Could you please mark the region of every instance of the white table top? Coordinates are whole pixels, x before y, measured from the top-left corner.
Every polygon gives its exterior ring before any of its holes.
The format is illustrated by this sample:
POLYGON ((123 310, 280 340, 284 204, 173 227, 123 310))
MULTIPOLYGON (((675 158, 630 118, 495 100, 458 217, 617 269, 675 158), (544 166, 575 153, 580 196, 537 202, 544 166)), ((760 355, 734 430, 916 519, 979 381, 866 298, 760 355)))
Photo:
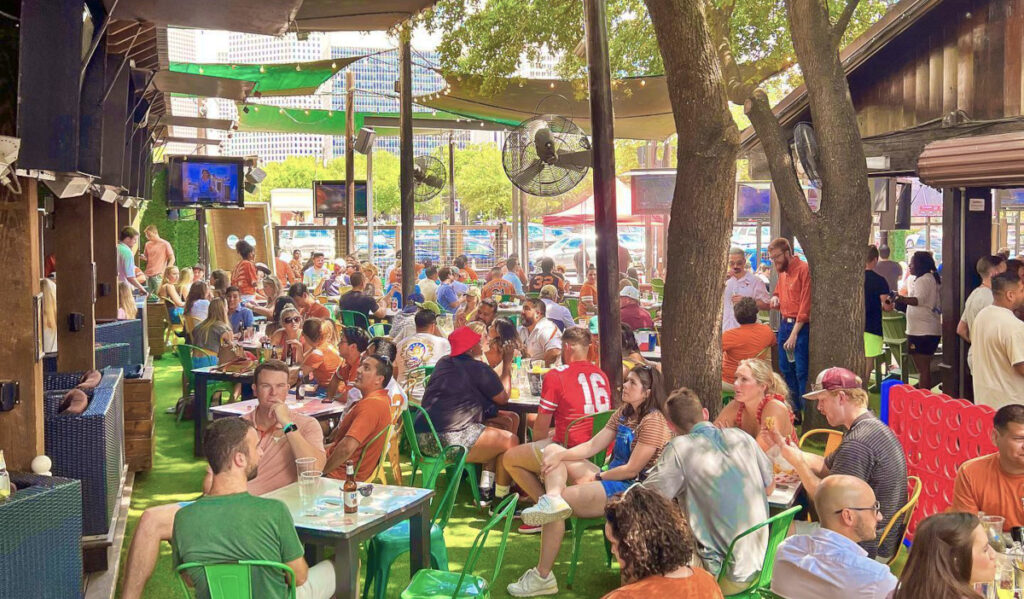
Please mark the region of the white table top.
MULTIPOLYGON (((342 415, 345 410, 345 406, 337 402, 325 403, 319 398, 309 398, 302 402, 297 401, 292 393, 286 403, 287 407, 293 412, 315 418, 319 418, 336 415, 342 415)), ((210 411, 218 416, 232 416, 236 417, 244 415, 255 410, 258 403, 257 399, 248 400, 210 407, 210 411)))
POLYGON ((641 355, 647 360, 660 362, 662 358, 661 345, 655 347, 654 351, 640 351, 641 355))
POLYGON ((795 498, 802 488, 802 484, 799 479, 795 474, 775 474, 775 490, 768 498, 769 507, 780 509, 786 509, 793 506, 795 498))
MULTIPOLYGON (((433 491, 421 488, 374 484, 371 497, 360 497, 359 511, 355 514, 345 514, 341 489, 345 481, 322 477, 317 495, 318 514, 314 515, 304 515, 301 510, 298 483, 291 484, 263 495, 262 497, 277 499, 285 503, 292 515, 296 528, 323 531, 330 533, 348 534, 380 521, 422 499, 431 496, 433 491)), ((360 482, 360 488, 366 484, 360 482)))

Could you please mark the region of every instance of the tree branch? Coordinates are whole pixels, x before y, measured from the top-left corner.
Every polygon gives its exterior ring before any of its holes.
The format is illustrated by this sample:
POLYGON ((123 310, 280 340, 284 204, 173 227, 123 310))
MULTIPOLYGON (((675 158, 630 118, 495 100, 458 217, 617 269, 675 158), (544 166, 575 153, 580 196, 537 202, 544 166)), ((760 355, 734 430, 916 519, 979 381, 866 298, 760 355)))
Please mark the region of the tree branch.
POLYGON ((814 216, 807 202, 793 166, 788 144, 777 118, 771 109, 767 94, 758 87, 747 99, 744 104, 744 109, 761 143, 767 159, 773 185, 784 213, 796 226, 796 231, 811 232, 815 226, 814 216))
POLYGON ((838 48, 841 40, 848 26, 854 12, 860 0, 847 0, 847 3, 839 18, 832 27, 831 34, 836 48, 838 48))

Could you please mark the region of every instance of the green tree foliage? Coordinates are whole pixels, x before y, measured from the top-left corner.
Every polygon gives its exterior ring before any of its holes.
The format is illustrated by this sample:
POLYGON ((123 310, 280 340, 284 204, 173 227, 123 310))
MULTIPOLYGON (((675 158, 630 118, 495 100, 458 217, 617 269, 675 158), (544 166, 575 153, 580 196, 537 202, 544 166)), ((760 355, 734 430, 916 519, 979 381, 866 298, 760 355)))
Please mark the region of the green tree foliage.
POLYGON ((199 249, 198 245, 199 231, 198 224, 194 218, 194 211, 188 210, 180 211, 182 220, 168 220, 166 199, 167 185, 167 169, 155 169, 153 175, 152 196, 145 206, 138 222, 140 231, 152 224, 156 226, 162 238, 166 239, 174 249, 176 260, 176 264, 182 267, 196 264, 199 260, 199 249))

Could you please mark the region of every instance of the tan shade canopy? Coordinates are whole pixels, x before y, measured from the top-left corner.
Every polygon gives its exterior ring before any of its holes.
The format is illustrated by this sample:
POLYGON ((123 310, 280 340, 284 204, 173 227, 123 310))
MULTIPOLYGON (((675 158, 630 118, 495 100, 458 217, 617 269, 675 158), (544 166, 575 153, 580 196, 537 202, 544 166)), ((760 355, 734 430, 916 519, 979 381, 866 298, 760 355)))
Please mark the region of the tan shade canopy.
MULTIPOLYGON (((504 90, 492 95, 481 90, 482 78, 475 76, 454 76, 447 79, 449 90, 414 98, 418 104, 466 117, 515 126, 534 115, 546 113, 559 114, 569 118, 587 133, 591 132, 589 99, 577 96, 572 82, 552 80, 509 80, 504 90)), ((631 139, 664 140, 676 131, 664 76, 620 79, 613 84, 614 134, 616 138, 631 139)))
POLYGON ((305 0, 301 5, 295 18, 295 24, 298 29, 304 31, 359 31, 386 30, 413 16, 423 9, 433 6, 438 0, 305 0))
POLYGON ((965 187, 1024 187, 1024 131, 1011 133, 958 138, 932 142, 925 147, 918 160, 918 173, 922 182, 934 188, 965 187))
MULTIPOLYGON (((271 35, 284 35, 302 4, 302 0, 102 0, 108 12, 113 8, 112 17, 117 19, 144 20, 156 24, 205 29, 222 30, 271 35)), ((336 4, 344 1, 336 0, 336 4)))
POLYGON ((169 137, 159 140, 159 143, 178 143, 192 145, 218 145, 222 142, 216 139, 202 138, 169 137))
POLYGON ((201 75, 168 71, 160 71, 154 74, 152 84, 158 91, 166 93, 175 93, 194 96, 226 98, 239 102, 243 101, 251 94, 255 84, 254 82, 201 75))
POLYGON ((228 130, 232 128, 234 122, 229 119, 217 119, 198 117, 167 115, 166 114, 160 117, 156 124, 157 127, 165 126, 186 127, 205 129, 228 130))

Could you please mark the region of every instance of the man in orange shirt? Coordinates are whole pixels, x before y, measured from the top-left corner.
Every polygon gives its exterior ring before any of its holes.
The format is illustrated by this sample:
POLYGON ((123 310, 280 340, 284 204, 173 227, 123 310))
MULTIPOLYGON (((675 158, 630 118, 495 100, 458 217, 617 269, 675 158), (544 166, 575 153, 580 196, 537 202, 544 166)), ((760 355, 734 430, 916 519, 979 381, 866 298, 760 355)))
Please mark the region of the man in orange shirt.
POLYGON ((295 283, 288 289, 288 294, 293 300, 300 313, 304 319, 313 318, 326 319, 330 319, 330 313, 326 307, 321 304, 311 295, 307 286, 303 283, 295 283))
POLYGON ((340 424, 331 437, 324 471, 330 478, 345 479, 345 464, 350 459, 358 464, 356 479, 365 482, 373 473, 387 442, 386 435, 373 439, 391 423, 391 409, 389 397, 385 388, 392 378, 392 367, 390 361, 380 356, 370 355, 363 358, 357 373, 355 384, 362 394, 362 399, 349 408, 340 424))
POLYGON ((597 306, 596 270, 596 266, 591 264, 587 267, 586 280, 581 287, 579 295, 578 312, 579 318, 584 318, 593 314, 596 315, 598 311, 597 306))
POLYGON ((723 332, 722 337, 723 362, 722 371, 723 389, 731 391, 735 376, 736 368, 741 360, 758 357, 771 361, 770 347, 775 343, 775 335, 769 326, 757 322, 758 310, 757 301, 749 297, 743 297, 735 304, 729 306, 733 310, 739 326, 723 332))
POLYGON ((489 270, 488 280, 481 289, 481 294, 482 298, 492 298, 494 294, 507 295, 511 296, 515 294, 515 288, 513 284, 503 278, 501 266, 494 266, 489 270))
POLYGON ((453 262, 454 266, 459 269, 457 281, 465 282, 478 280, 478 276, 476 271, 468 265, 468 257, 465 255, 459 255, 453 262))
POLYGON ((277 256, 275 259, 275 273, 281 283, 286 286, 290 286, 292 283, 300 281, 302 279, 296 277, 288 262, 277 256))
POLYGON ((354 385, 362 356, 369 346, 370 338, 366 331, 357 327, 347 326, 342 328, 338 345, 339 354, 341 358, 341 362, 334 374, 329 384, 327 397, 345 404, 348 400, 348 392, 354 385))
POLYGON ((806 392, 809 361, 809 324, 811 304, 811 282, 808 265, 794 255, 789 240, 777 237, 768 247, 769 255, 778 273, 778 281, 770 303, 771 309, 780 311, 781 317, 777 336, 780 371, 791 391, 795 409, 796 424, 802 424, 803 396, 806 392))
POLYGON ((974 513, 980 512, 1005 518, 1003 531, 1009 531, 1012 527, 1024 526, 1024 505, 1022 501, 1024 486, 1024 404, 1010 404, 998 409, 993 420, 992 438, 998 452, 970 460, 961 465, 956 476, 951 511, 974 513))
POLYGON ((160 237, 157 227, 149 224, 144 231, 147 241, 141 257, 147 261, 145 271, 147 289, 152 293, 156 293, 162 284, 163 276, 167 267, 175 265, 175 255, 171 244, 160 237))

